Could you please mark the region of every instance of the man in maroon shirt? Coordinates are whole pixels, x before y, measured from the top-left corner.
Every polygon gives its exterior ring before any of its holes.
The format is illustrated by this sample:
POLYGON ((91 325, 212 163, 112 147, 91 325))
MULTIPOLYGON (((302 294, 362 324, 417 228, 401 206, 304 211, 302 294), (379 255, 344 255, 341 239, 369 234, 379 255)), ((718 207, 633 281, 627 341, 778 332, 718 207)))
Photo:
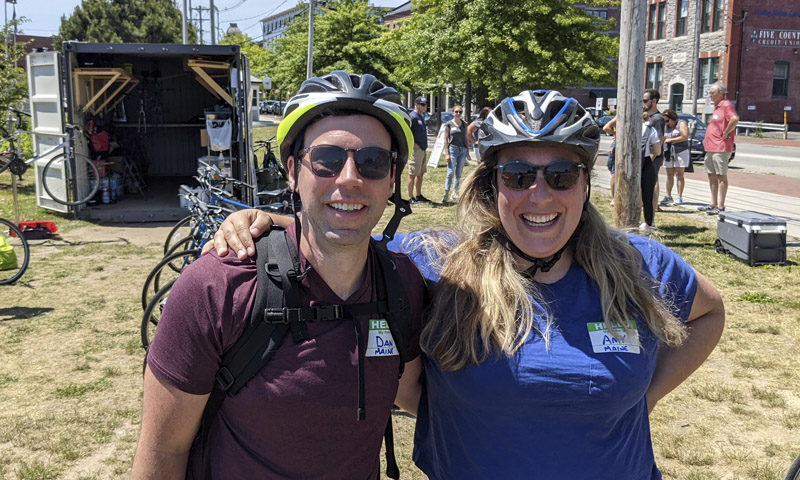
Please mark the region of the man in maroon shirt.
MULTIPOLYGON (((394 403, 415 414, 420 386, 417 380, 421 369, 418 344, 424 297, 423 279, 409 259, 399 254, 390 254, 410 303, 412 336, 404 343, 407 361, 402 379, 398 380, 400 358, 385 319, 366 314, 350 318, 305 322, 309 338, 297 342, 288 334, 274 356, 236 395, 227 396, 208 431, 197 434, 222 356, 237 342, 249 320, 257 284, 256 264, 250 259, 210 254, 193 263, 180 276, 171 291, 148 354, 144 383, 142 427, 132 472, 133 479, 207 478, 211 479, 288 478, 375 479, 379 473, 381 442, 394 403), (364 421, 357 421, 357 407, 364 406, 364 421)), ((307 79, 287 107, 278 135, 282 162, 289 173, 289 185, 302 199, 302 212, 287 232, 298 248, 302 277, 298 290, 303 307, 363 304, 378 301, 376 282, 383 281, 370 246, 370 233, 381 217, 394 187, 396 202, 400 197, 400 177, 412 145, 408 118, 397 92, 371 77, 334 72, 324 77, 307 79)))
POLYGON ((705 166, 711 193, 711 200, 708 206, 700 207, 699 211, 704 211, 710 215, 715 215, 725 210, 725 201, 728 185, 727 172, 729 160, 734 147, 734 134, 739 118, 731 102, 725 98, 727 91, 724 85, 720 82, 716 82, 709 89, 709 98, 715 105, 713 113, 707 127, 703 144, 705 152, 705 166))

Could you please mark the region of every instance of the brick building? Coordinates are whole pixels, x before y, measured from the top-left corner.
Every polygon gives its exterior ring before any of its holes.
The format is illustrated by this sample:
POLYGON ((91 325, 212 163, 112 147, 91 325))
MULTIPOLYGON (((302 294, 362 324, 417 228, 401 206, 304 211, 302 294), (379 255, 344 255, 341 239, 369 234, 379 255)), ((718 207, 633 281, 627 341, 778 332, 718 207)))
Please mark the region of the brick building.
POLYGON ((761 121, 769 123, 784 123, 784 111, 791 130, 800 129, 800 90, 790 88, 792 71, 800 67, 800 6, 795 10, 792 3, 781 0, 701 0, 699 16, 697 0, 648 0, 646 40, 645 88, 657 88, 661 93, 660 109, 671 108, 691 114, 693 93, 697 92, 697 115, 706 118, 714 106, 706 100, 708 86, 718 80, 727 86, 729 99, 733 102, 742 121, 761 121), (699 82, 694 86, 695 58, 699 58, 699 82), (699 25, 700 31, 699 47, 695 53, 695 33, 699 25))

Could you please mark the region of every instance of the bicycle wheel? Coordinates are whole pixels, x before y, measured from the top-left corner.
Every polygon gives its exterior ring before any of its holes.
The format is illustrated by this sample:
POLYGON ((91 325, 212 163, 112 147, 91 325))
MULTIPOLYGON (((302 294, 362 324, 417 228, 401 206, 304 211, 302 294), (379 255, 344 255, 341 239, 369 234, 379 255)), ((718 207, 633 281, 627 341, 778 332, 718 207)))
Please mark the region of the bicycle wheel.
MULTIPOLYGON (((172 246, 165 256, 165 257, 169 257, 178 252, 185 251, 200 250, 205 241, 199 233, 193 232, 191 236, 185 238, 172 246)), ((186 256, 174 256, 168 263, 171 270, 177 273, 181 272, 185 266, 199 256, 199 254, 193 258, 190 258, 186 256)))
POLYGON ((174 280, 164 285, 149 302, 143 316, 141 326, 141 337, 143 349, 147 350, 155 332, 157 326, 160 320, 163 309, 166 304, 167 298, 170 290, 174 284, 174 280))
POLYGON ((175 244, 191 235, 197 223, 195 215, 190 215, 183 218, 171 229, 166 238, 164 246, 164 254, 166 255, 172 248, 175 244))
POLYGON ((7 220, 0 218, 0 285, 12 284, 23 275, 28 266, 30 258, 30 253, 29 246, 18 227, 11 222, 7 220))
POLYGON ((172 270, 172 262, 179 261, 184 267, 200 257, 200 249, 192 249, 190 250, 178 250, 165 257, 159 263, 149 274, 143 286, 142 295, 142 308, 146 309, 150 299, 149 296, 151 292, 157 293, 162 286, 177 278, 181 271, 172 270))
POLYGON ((101 181, 98 170, 94 163, 86 157, 81 155, 74 155, 74 165, 65 154, 60 154, 48 161, 42 172, 42 183, 45 190, 52 200, 63 205, 74 206, 86 203, 99 191, 101 181))
POLYGON ((800 455, 798 455, 793 462, 788 470, 786 475, 785 480, 800 480, 800 455))

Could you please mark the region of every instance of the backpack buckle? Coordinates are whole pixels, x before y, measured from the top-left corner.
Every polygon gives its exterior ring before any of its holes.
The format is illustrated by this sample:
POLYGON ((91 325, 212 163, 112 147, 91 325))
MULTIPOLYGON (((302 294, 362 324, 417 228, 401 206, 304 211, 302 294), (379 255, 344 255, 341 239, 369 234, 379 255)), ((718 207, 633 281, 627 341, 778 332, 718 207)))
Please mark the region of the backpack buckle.
POLYGON ((315 313, 315 320, 331 320, 341 318, 343 318, 343 309, 341 305, 328 305, 324 306, 318 306, 314 307, 315 313))
POLYGON ((226 392, 232 387, 235 382, 235 378, 228 368, 226 366, 222 366, 215 376, 215 379, 218 386, 222 391, 226 392))

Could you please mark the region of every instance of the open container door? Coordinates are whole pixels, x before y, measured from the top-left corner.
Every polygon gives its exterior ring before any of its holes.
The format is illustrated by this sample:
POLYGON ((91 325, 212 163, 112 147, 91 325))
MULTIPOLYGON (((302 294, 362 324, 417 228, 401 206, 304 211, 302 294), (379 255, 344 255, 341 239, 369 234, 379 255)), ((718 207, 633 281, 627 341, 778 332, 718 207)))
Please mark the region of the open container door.
POLYGON ((240 52, 239 67, 238 76, 237 83, 240 88, 237 90, 239 115, 241 128, 239 130, 241 169, 239 174, 240 179, 253 186, 253 189, 245 189, 243 193, 243 201, 249 205, 257 205, 258 200, 255 191, 257 184, 255 173, 257 167, 253 149, 253 119, 251 113, 251 97, 254 93, 251 87, 251 80, 249 60, 244 52, 240 52))
MULTIPOLYGON (((51 149, 61 143, 65 137, 60 54, 57 52, 38 52, 27 55, 27 67, 33 150, 34 155, 38 155, 51 149)), ((63 150, 57 150, 46 157, 37 160, 34 165, 36 202, 39 207, 59 212, 65 213, 69 211, 70 207, 54 201, 45 191, 42 180, 42 173, 47 162, 53 157, 63 152, 63 150)), ((51 167, 48 171, 48 175, 56 175, 67 189, 63 171, 58 171, 51 167)), ((53 182, 52 178, 47 183, 52 188, 53 182)))

